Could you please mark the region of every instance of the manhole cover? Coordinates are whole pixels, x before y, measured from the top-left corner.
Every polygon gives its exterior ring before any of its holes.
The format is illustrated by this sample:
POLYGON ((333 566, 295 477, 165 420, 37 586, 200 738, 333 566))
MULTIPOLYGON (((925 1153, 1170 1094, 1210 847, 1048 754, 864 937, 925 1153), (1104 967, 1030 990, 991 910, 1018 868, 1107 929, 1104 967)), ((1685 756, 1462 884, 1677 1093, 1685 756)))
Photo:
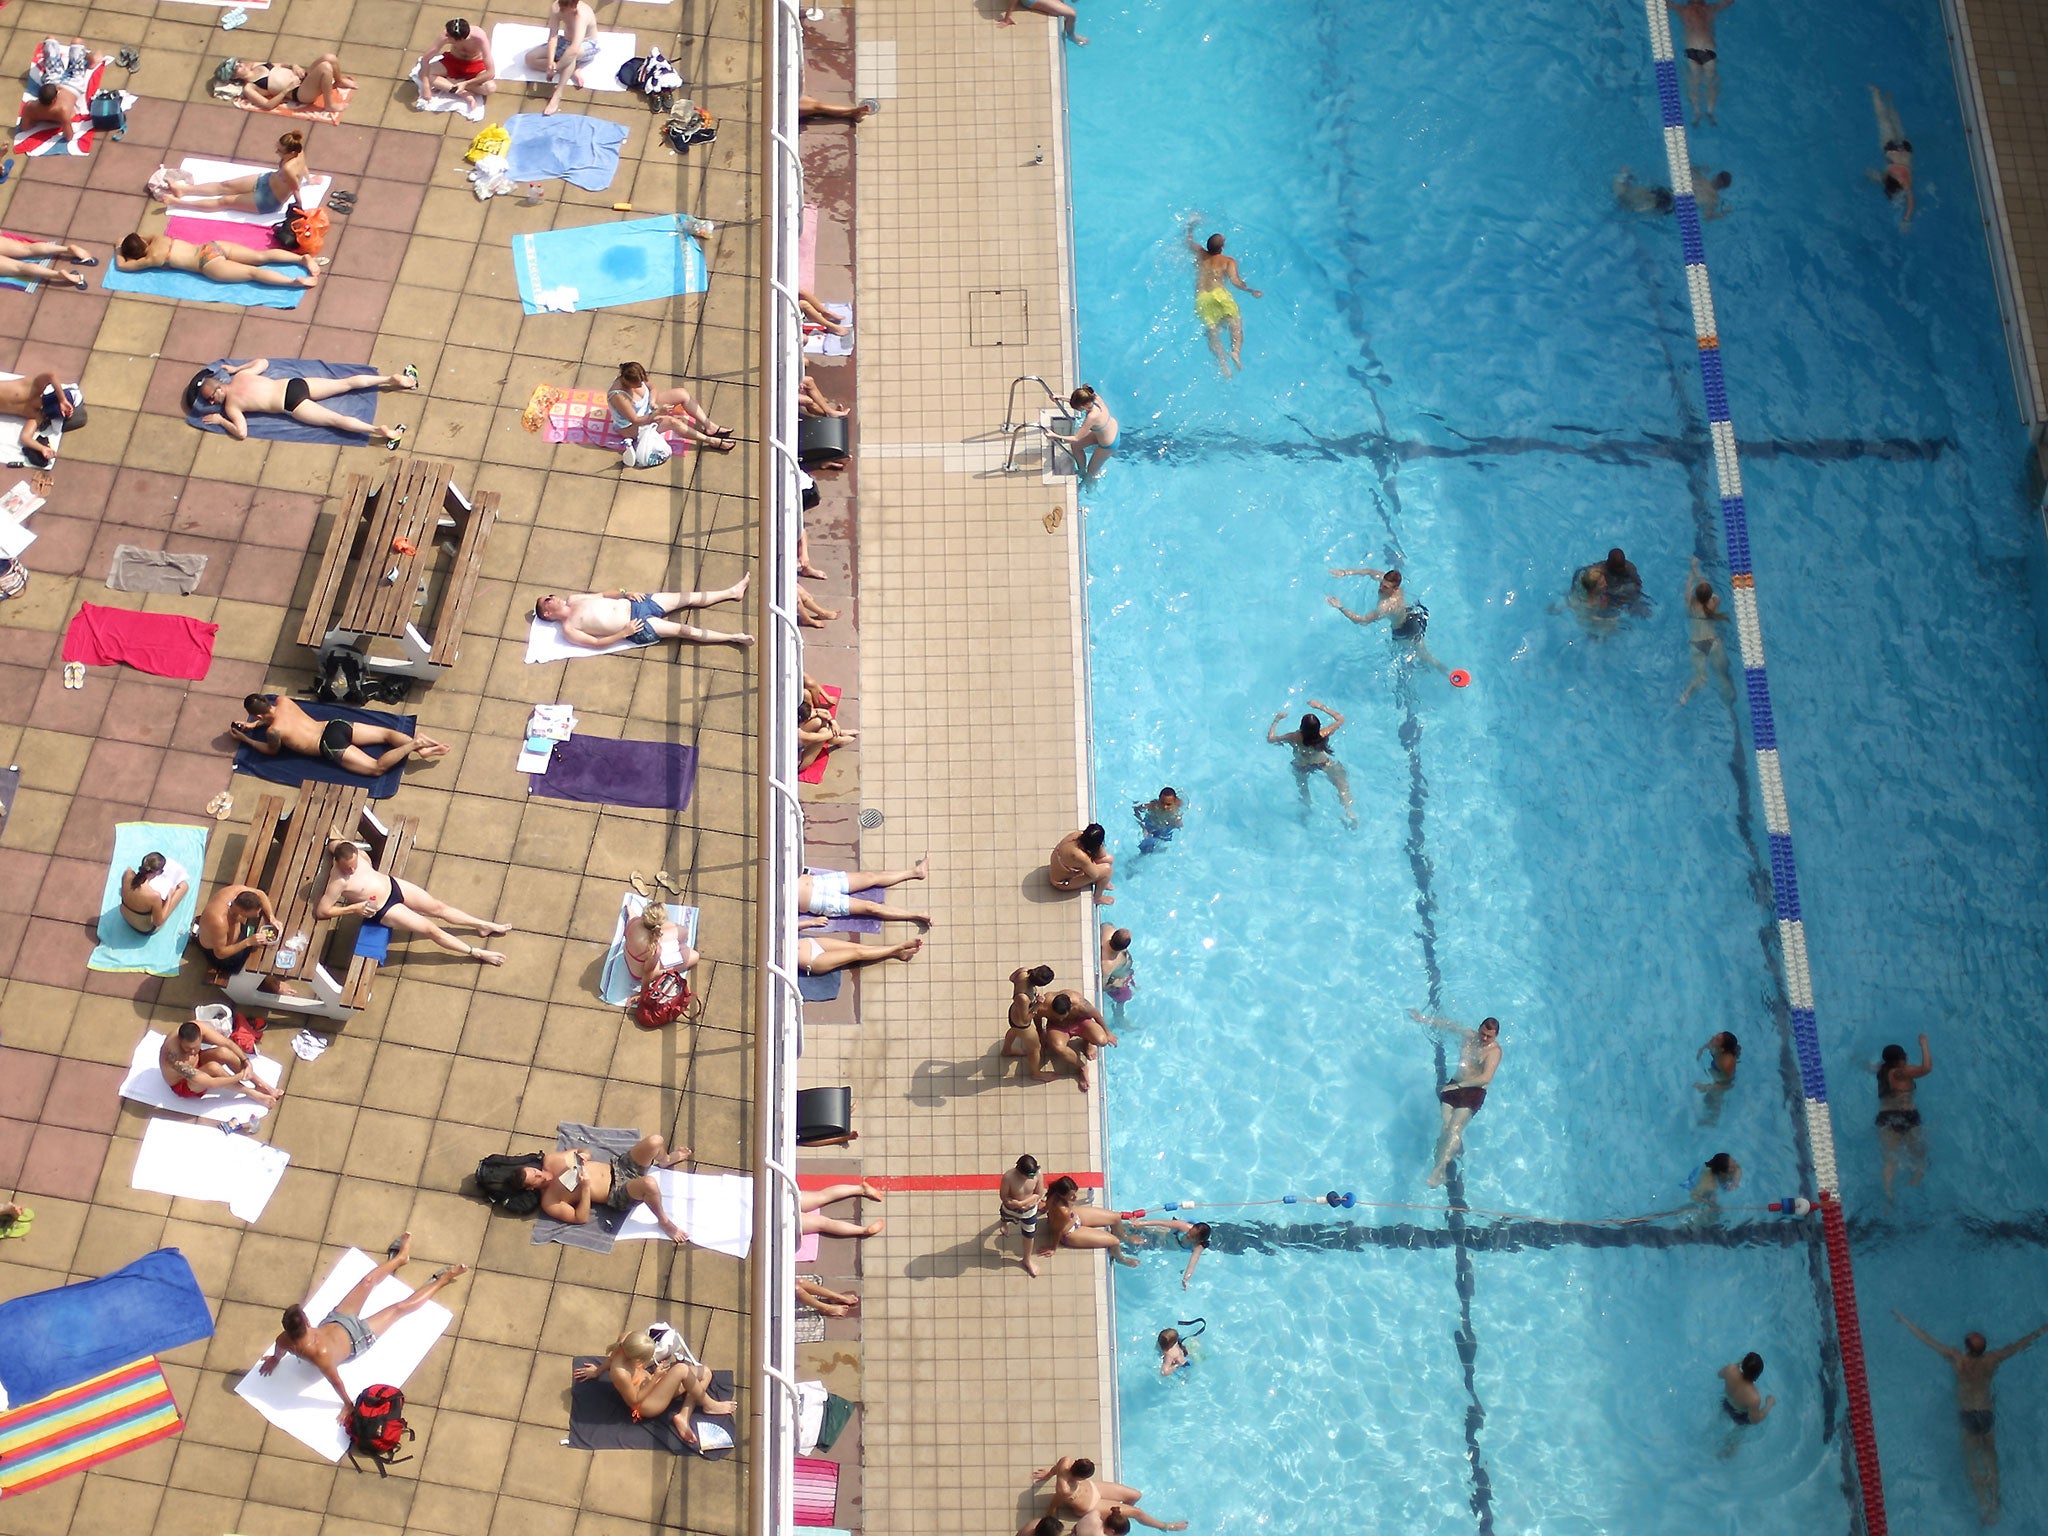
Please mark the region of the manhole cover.
POLYGON ((881 811, 871 808, 860 810, 858 817, 858 825, 863 829, 871 830, 880 826, 885 822, 885 816, 881 811))
POLYGON ((1021 345, 1026 341, 1029 322, 1027 293, 1022 288, 1010 289, 970 290, 969 345, 976 347, 992 347, 1021 345))

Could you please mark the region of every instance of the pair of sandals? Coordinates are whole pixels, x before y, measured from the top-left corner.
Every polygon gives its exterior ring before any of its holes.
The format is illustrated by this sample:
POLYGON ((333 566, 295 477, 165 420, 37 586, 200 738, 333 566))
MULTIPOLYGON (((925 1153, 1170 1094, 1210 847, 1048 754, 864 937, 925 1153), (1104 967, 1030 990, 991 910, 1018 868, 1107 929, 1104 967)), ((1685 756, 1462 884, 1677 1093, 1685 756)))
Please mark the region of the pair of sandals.
POLYGON ((659 887, 681 898, 685 893, 685 888, 665 870, 658 870, 651 884, 645 875, 637 871, 632 872, 628 881, 636 893, 649 900, 654 900, 654 888, 659 887))
POLYGON ((17 1215, 0 1220, 0 1240, 25 1237, 29 1235, 29 1229, 35 1217, 35 1211, 25 1208, 20 1208, 17 1215))
POLYGON ((355 209, 358 196, 355 192, 336 190, 329 193, 323 204, 328 210, 337 215, 346 215, 355 209))

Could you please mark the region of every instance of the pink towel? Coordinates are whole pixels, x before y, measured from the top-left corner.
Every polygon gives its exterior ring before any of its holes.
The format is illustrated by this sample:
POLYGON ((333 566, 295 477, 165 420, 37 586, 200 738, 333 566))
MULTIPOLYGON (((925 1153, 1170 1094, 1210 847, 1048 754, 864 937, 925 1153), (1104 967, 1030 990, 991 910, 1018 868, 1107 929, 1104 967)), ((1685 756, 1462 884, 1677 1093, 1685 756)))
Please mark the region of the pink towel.
POLYGON ((836 1513, 836 1497, 840 1468, 836 1462, 820 1458, 799 1456, 794 1459, 794 1524, 801 1526, 829 1527, 834 1524, 836 1513))
MULTIPOLYGON (((607 395, 601 391, 576 388, 556 391, 546 407, 544 437, 551 443, 565 442, 619 452, 628 441, 612 424, 607 395)), ((674 453, 686 452, 691 445, 666 430, 663 434, 674 453)))
MULTIPOLYGON (((800 782, 810 784, 822 783, 831 754, 827 749, 807 768, 803 769, 798 776, 800 782)), ((828 698, 828 713, 836 720, 838 707, 842 692, 839 688, 821 685, 821 691, 828 698)))
POLYGON ((816 278, 818 235, 818 209, 816 205, 804 205, 801 210, 799 241, 799 286, 801 290, 814 291, 816 287, 816 278))
POLYGON ((211 241, 219 241, 259 250, 272 248, 276 244, 272 227, 173 212, 166 221, 166 233, 172 238, 196 245, 211 241))
POLYGON ((177 615, 139 612, 84 603, 71 622, 65 636, 62 659, 93 665, 126 664, 145 673, 191 680, 203 679, 209 670, 218 625, 177 615))

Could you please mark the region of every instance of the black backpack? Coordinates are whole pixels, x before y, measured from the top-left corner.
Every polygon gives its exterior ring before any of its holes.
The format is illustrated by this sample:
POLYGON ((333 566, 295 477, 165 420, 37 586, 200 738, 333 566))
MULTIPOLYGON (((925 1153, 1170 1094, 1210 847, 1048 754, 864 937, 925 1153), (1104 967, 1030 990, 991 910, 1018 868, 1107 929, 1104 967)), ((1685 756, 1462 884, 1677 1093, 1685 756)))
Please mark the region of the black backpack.
POLYGON ((644 56, 631 58, 619 66, 616 76, 618 82, 627 92, 637 92, 640 88, 640 82, 647 61, 644 56))
POLYGON ((513 1215, 531 1215, 539 1210, 541 1192, 524 1187, 523 1173, 527 1168, 540 1168, 545 1164, 542 1153, 520 1154, 490 1154, 481 1159, 475 1170, 475 1181, 479 1191, 493 1207, 513 1215))
POLYGON ((389 1466, 413 1458, 396 1454, 403 1442, 416 1437, 403 1417, 405 1397, 396 1386, 377 1384, 365 1388, 358 1396, 349 1413, 347 1428, 350 1443, 348 1452, 352 1467, 361 1470, 355 1459, 358 1454, 368 1457, 378 1468, 381 1477, 388 1476, 389 1466))

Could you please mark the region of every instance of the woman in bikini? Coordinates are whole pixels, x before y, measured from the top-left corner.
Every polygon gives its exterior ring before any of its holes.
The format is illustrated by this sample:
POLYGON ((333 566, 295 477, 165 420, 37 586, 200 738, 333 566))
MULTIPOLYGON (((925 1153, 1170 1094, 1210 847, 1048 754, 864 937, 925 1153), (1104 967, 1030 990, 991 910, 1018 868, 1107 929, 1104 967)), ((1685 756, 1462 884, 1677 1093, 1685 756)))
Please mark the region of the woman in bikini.
POLYGON ((799 764, 800 771, 807 770, 821 757, 833 750, 851 745, 857 738, 857 731, 841 728, 833 715, 808 703, 799 703, 797 713, 799 764))
MULTIPOLYGON (((817 975, 892 959, 909 962, 922 948, 922 938, 915 938, 893 945, 869 946, 834 936, 822 939, 805 937, 799 939, 799 970, 804 974, 817 975)), ((817 917, 799 919, 799 929, 824 928, 831 919, 817 917)))
POLYGON ((190 888, 182 869, 171 869, 163 853, 153 851, 144 855, 135 869, 123 872, 118 906, 125 922, 138 932, 151 933, 160 928, 190 888))
POLYGON ((268 286, 310 288, 318 281, 317 272, 327 259, 302 252, 271 248, 262 250, 222 241, 209 240, 196 245, 164 235, 148 236, 135 232, 124 237, 116 251, 116 267, 125 272, 170 269, 191 273, 219 283, 249 282, 268 286), (272 269, 291 265, 303 269, 295 274, 272 269))
POLYGON ((1902 1154, 1909 1167, 1909 1184, 1920 1185, 1926 1170, 1926 1152, 1921 1116, 1915 1104, 1916 1081, 1931 1072, 1933 1066, 1926 1035, 1918 1035, 1920 1058, 1918 1065, 1909 1064, 1905 1047, 1888 1043, 1876 1068, 1879 1109, 1874 1120, 1883 1157, 1882 1181, 1888 1202, 1892 1198, 1895 1173, 1902 1154))
POLYGON ((1885 164, 1883 171, 1867 170, 1866 174, 1882 187, 1888 200, 1897 198, 1903 193, 1903 215, 1900 225, 1902 231, 1909 227, 1916 210, 1913 186, 1913 144, 1906 137, 1894 103, 1889 93, 1871 83, 1870 88, 1885 164))
POLYGON ((1276 713, 1269 725, 1267 739, 1269 743, 1289 746, 1292 754, 1291 767, 1296 780, 1302 806, 1306 809, 1310 805, 1309 775, 1319 771, 1328 778, 1339 797, 1347 826, 1355 829, 1358 824, 1346 772, 1330 750, 1329 743, 1344 724, 1344 716, 1322 702, 1309 699, 1312 710, 1322 710, 1332 718, 1327 729, 1315 713, 1302 714, 1298 730, 1279 734, 1274 729, 1286 713, 1285 709, 1276 713))
MULTIPOLYGON (((1124 1252, 1124 1239, 1113 1231, 1085 1222, 1077 1203, 1078 1195, 1074 1180, 1063 1178, 1054 1182, 1047 1191, 1045 1206, 1046 1233, 1037 1251, 1050 1254, 1060 1248, 1107 1249, 1116 1262, 1137 1268, 1140 1261, 1124 1252)), ((1111 1216, 1110 1226, 1121 1220, 1106 1212, 1095 1214, 1111 1216)))
POLYGON ((310 173, 305 155, 306 137, 295 129, 283 135, 277 142, 278 170, 214 183, 190 183, 180 170, 165 168, 161 190, 152 177, 151 193, 169 208, 205 208, 250 212, 266 217, 278 215, 297 194, 310 173))
POLYGON ((713 1374, 709 1368, 682 1356, 661 1358, 652 1338, 645 1331, 623 1333, 599 1361, 572 1368, 576 1381, 592 1381, 608 1374, 615 1389, 627 1405, 635 1422, 666 1413, 680 1437, 690 1446, 698 1443, 691 1421, 694 1412, 717 1418, 736 1413, 737 1403, 716 1401, 708 1396, 713 1374))
POLYGON ((1080 470, 1084 481, 1092 481, 1098 477, 1112 453, 1120 432, 1118 422, 1091 386, 1083 385, 1072 392, 1069 402, 1071 408, 1083 414, 1073 435, 1047 434, 1053 440, 1066 446, 1080 470))
POLYGON ((650 902, 640 916, 627 925, 623 946, 627 970, 634 980, 643 984, 653 975, 662 970, 691 970, 699 961, 699 953, 684 940, 682 931, 661 903, 650 902))
POLYGON ((1055 890, 1073 892, 1095 886, 1097 904, 1113 904, 1112 883, 1115 857, 1105 851, 1106 830, 1099 824, 1091 824, 1063 838, 1051 853, 1048 866, 1048 877, 1055 890))
POLYGON ((341 104, 331 98, 335 90, 353 91, 357 81, 341 73, 337 56, 328 52, 304 68, 279 62, 228 60, 215 75, 222 84, 240 85, 243 100, 267 112, 297 107, 315 111, 336 109, 341 104))
POLYGON ((655 425, 705 449, 728 453, 736 447, 733 430, 719 427, 689 392, 681 387, 659 391, 653 390, 645 367, 636 361, 619 364, 619 374, 607 394, 613 429, 630 439, 644 426, 655 425))

